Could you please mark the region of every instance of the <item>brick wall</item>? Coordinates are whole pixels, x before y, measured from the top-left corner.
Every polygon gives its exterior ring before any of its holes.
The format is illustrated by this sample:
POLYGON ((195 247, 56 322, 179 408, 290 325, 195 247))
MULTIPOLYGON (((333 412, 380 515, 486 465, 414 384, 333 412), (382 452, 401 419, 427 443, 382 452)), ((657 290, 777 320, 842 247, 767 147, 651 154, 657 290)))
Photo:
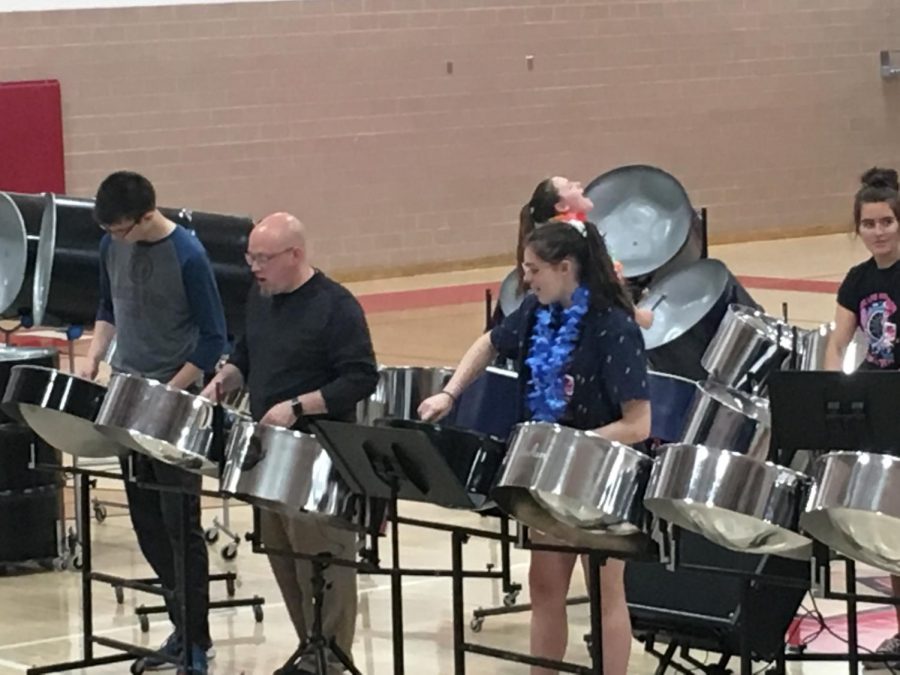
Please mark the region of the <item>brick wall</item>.
POLYGON ((69 193, 89 196, 106 173, 126 166, 146 173, 156 184, 164 204, 259 216, 276 209, 292 210, 312 227, 320 264, 334 271, 394 269, 482 259, 511 252, 518 208, 544 174, 562 173, 586 180, 626 163, 650 163, 669 170, 685 184, 695 204, 709 206, 712 234, 718 241, 846 224, 856 177, 873 163, 900 164, 900 82, 883 82, 878 75, 878 50, 900 47, 900 1, 890 0, 305 0, 285 2, 0 13, 0 80, 59 78, 62 84, 69 193))

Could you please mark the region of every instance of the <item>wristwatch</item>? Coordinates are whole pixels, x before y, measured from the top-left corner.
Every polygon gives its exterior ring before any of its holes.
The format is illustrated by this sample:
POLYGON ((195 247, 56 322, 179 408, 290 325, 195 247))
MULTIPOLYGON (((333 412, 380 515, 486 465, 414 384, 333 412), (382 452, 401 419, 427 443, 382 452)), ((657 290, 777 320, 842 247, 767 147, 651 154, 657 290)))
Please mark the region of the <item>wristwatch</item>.
POLYGON ((304 415, 303 406, 299 396, 292 399, 291 402, 292 411, 296 418, 301 419, 304 415))

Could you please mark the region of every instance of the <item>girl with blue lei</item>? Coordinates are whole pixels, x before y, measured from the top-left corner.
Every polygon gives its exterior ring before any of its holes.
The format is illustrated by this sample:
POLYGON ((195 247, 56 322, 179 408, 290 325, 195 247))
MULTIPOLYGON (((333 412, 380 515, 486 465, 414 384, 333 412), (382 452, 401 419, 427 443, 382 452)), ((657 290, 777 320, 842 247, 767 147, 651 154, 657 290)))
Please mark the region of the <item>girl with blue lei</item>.
MULTIPOLYGON (((521 420, 551 422, 594 432, 606 438, 630 445, 642 442, 650 436, 650 408, 647 384, 647 366, 642 335, 634 317, 634 307, 614 268, 613 262, 596 227, 576 220, 553 220, 536 226, 524 240, 522 259, 523 279, 532 291, 516 310, 470 347, 443 392, 424 400, 418 411, 423 420, 437 421, 449 412, 458 396, 499 356, 516 361, 519 377, 521 420)), ((568 638, 566 599, 577 555, 563 552, 532 551, 529 578, 532 605, 531 654, 559 662, 565 655, 568 638)), ((601 571, 604 672, 610 675, 626 675, 632 639, 624 586, 624 562, 610 559, 601 571)), ((540 183, 527 207, 534 212, 543 213, 562 210, 558 193, 544 188, 550 178, 540 183)), ((534 667, 531 675, 548 675, 555 671, 534 667)), ((532 540, 549 542, 532 531, 532 540)))

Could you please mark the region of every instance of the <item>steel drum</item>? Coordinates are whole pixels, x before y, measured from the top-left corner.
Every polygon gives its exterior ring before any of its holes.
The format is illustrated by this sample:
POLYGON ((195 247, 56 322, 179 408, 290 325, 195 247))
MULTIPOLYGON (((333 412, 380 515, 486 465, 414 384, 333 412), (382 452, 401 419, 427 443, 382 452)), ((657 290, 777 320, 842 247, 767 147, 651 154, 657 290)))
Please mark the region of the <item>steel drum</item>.
POLYGON ((512 314, 520 307, 527 293, 519 290, 519 273, 517 269, 513 269, 504 279, 500 285, 498 301, 500 311, 504 317, 512 314))
POLYGON ((417 410, 422 401, 442 390, 453 374, 453 369, 445 368, 399 366, 379 367, 379 379, 374 393, 367 399, 360 402, 357 409, 357 416, 360 423, 371 424, 382 418, 417 419, 417 410))
POLYGON ((650 371, 648 375, 648 385, 651 408, 651 438, 662 443, 676 442, 682 440, 690 409, 694 401, 697 391, 696 382, 678 376, 650 371))
MULTIPOLYGON (((41 325, 44 321, 50 295, 51 283, 53 275, 54 260, 57 256, 57 210, 56 197, 51 193, 47 193, 42 214, 36 264, 33 281, 33 291, 32 314, 35 324, 41 325)), ((74 283, 76 279, 65 279, 63 283, 74 283)))
POLYGON ((714 543, 733 550, 753 554, 769 554, 798 559, 808 558, 811 552, 811 541, 799 533, 799 519, 812 482, 807 476, 786 468, 753 459, 743 454, 695 445, 674 444, 662 447, 655 461, 644 499, 645 507, 661 519, 702 536, 714 543))
POLYGON ((627 446, 604 439, 592 433, 546 423, 528 422, 516 427, 492 498, 503 511, 520 522, 559 541, 574 546, 600 549, 614 553, 635 554, 646 551, 650 543, 644 526, 645 513, 641 502, 652 464, 649 457, 627 446))
MULTIPOLYGON (((20 292, 15 303, 15 308, 30 309, 36 321, 49 325, 81 324, 93 321, 98 301, 99 244, 104 234, 93 218, 94 200, 63 196, 8 193, 22 214, 28 238, 28 267, 25 280, 31 287, 27 296, 20 292)), ((196 212, 186 209, 160 207, 160 212, 169 219, 195 232, 208 252, 225 310, 229 332, 234 333, 242 329, 246 296, 252 282, 252 275, 243 258, 252 222, 251 218, 196 212)))
POLYGON ((169 386, 160 382, 120 373, 111 376, 106 397, 97 415, 96 424, 103 434, 122 445, 158 460, 192 472, 217 476, 219 463, 211 457, 213 433, 214 402, 169 386))
POLYGON ((324 519, 329 525, 346 529, 354 527, 358 502, 336 470, 330 458, 314 436, 285 428, 255 423, 246 416, 235 420, 230 432, 226 449, 226 462, 221 481, 221 492, 264 509, 295 517, 302 515, 324 519))
MULTIPOLYGON (((816 329, 802 331, 800 341, 800 356, 799 369, 808 371, 825 370, 825 360, 828 341, 835 328, 834 322, 829 322, 816 329)), ((863 330, 857 329, 845 352, 842 371, 849 374, 856 371, 865 360, 868 349, 868 340, 863 330)))
POLYGON ((23 218, 18 208, 12 199, 5 193, 0 193, 0 314, 13 306, 25 279, 27 258, 27 235, 23 218))
POLYGON ((829 453, 816 460, 811 474, 815 484, 800 520, 801 527, 813 537, 845 556, 900 576, 900 457, 862 452, 839 451, 829 453))
POLYGON ((71 375, 52 368, 29 365, 13 366, 3 401, 4 406, 14 407, 25 423, 50 446, 77 457, 92 458, 112 457, 126 453, 125 449, 98 430, 94 425, 108 390, 100 384, 71 375))
POLYGON ((718 383, 707 381, 697 384, 695 396, 687 416, 687 421, 680 442, 689 445, 701 445, 712 449, 727 450, 759 460, 766 460, 770 449, 771 423, 768 400, 732 389, 718 383))
POLYGON ((596 178, 585 188, 585 193, 594 203, 588 219, 595 224, 603 235, 611 254, 622 264, 626 279, 648 282, 655 277, 691 264, 701 258, 703 245, 702 227, 683 186, 671 175, 657 167, 633 165, 617 168, 596 178))
POLYGON ((654 322, 650 328, 642 329, 649 362, 655 371, 673 374, 697 381, 706 379, 707 374, 701 363, 702 357, 715 334, 730 304, 747 299, 752 305, 752 301, 723 263, 714 259, 703 259, 654 281, 638 304, 640 308, 654 310, 654 322))
MULTIPOLYGON (((14 347, 0 345, 0 399, 5 391, 13 368, 19 365, 37 365, 55 368, 59 366, 59 358, 57 350, 48 348, 14 347)), ((10 421, 22 422, 22 418, 12 401, 9 405, 0 404, 0 423, 10 421)))
POLYGON ((790 325, 753 308, 732 303, 728 309, 717 331, 705 352, 701 362, 710 379, 742 391, 757 393, 764 390, 765 382, 771 372, 782 369, 793 352, 793 331, 790 325))

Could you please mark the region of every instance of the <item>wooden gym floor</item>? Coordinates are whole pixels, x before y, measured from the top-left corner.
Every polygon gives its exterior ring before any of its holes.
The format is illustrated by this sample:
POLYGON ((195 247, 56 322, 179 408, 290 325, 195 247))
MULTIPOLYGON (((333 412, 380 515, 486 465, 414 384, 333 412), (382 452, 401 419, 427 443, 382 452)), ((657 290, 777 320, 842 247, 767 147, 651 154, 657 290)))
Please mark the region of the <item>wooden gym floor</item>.
MULTIPOLYGON (((508 273, 508 267, 351 284, 365 304, 380 363, 390 364, 453 365, 484 325, 484 287, 493 286, 508 273)), ((866 257, 861 245, 846 234, 715 247, 710 256, 724 260, 770 314, 781 314, 782 303, 787 302, 790 320, 801 326, 812 326, 832 318, 836 285, 848 267, 866 257)), ((0 674, 21 673, 29 666, 80 658, 80 578, 76 573, 21 571, 0 577, 0 674)), ((224 536, 210 551, 212 572, 235 570, 239 575, 238 597, 265 596, 265 621, 256 624, 250 609, 214 610, 210 620, 217 653, 211 671, 219 675, 270 674, 295 649, 295 638, 266 560, 241 543, 237 559, 229 563, 220 556, 224 536)), ((447 675, 453 672, 450 581, 430 578, 407 578, 404 585, 407 673, 447 675)), ((390 598, 386 577, 360 577, 360 611, 354 656, 363 674, 386 675, 392 672, 390 598)), ((95 583, 95 631, 100 635, 155 647, 170 632, 168 621, 156 614, 148 634, 141 633, 133 611, 136 606, 153 603, 154 599, 126 590, 123 605, 117 605, 111 588, 95 583)), ((138 550, 126 512, 110 506, 107 520, 93 524, 95 570, 131 578, 151 575, 138 550)), ((405 527, 401 532, 404 566, 448 567, 451 559, 448 535, 405 527)), ((488 618, 479 634, 467 630, 467 639, 495 647, 525 651, 528 644, 528 613, 488 618)), ((869 606, 860 626, 862 643, 871 649, 894 630, 889 609, 869 606)), ((476 608, 501 605, 504 599, 499 583, 478 580, 466 582, 466 615, 476 608)), ((489 523, 476 516, 406 504, 404 514, 485 528, 489 523)), ((569 659, 587 663, 587 653, 579 639, 588 630, 586 606, 572 608, 569 659)), ((465 549, 469 568, 500 562, 497 547, 473 539, 465 549)), ((468 657, 468 673, 528 673, 521 665, 468 657)), ((837 635, 847 635, 842 605, 821 600, 817 603, 837 635)), ((250 527, 249 508, 232 502, 229 508, 232 528, 243 535, 250 527)), ((652 673, 657 663, 635 643, 630 673, 652 673)), ((791 666, 790 673, 847 673, 847 665, 791 666)), ((526 581, 527 555, 513 550, 513 579, 521 583, 526 581)), ((837 651, 841 645, 836 637, 826 634, 811 645, 815 651, 837 651)), ((205 511, 205 525, 223 517, 221 502, 210 500, 205 511)), ((877 586, 885 574, 861 567, 863 581, 877 586)), ((113 665, 80 673, 125 673, 128 665, 113 665)), ((104 499, 122 500, 115 484, 105 484, 104 499)), ((580 574, 576 574, 571 593, 582 595, 585 589, 580 574)), ((213 583, 212 599, 225 598, 224 585, 213 583)), ((801 629, 804 637, 816 628, 806 621, 801 629)), ((835 574, 835 586, 840 589, 840 574, 835 574)), ((518 601, 528 602, 527 590, 518 601)))

